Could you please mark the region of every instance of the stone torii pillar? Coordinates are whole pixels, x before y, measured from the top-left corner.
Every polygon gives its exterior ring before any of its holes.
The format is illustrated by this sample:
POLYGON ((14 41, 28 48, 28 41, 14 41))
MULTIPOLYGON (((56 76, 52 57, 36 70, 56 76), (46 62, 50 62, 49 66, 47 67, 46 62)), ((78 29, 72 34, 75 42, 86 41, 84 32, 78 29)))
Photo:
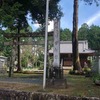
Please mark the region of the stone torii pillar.
POLYGON ((53 56, 53 67, 55 67, 59 68, 60 66, 60 20, 59 19, 55 19, 54 22, 54 43, 53 56))
POLYGON ((61 78, 62 76, 61 72, 62 74, 62 70, 60 64, 60 19, 54 19, 54 43, 53 56, 53 70, 55 75, 53 76, 56 78, 61 78))

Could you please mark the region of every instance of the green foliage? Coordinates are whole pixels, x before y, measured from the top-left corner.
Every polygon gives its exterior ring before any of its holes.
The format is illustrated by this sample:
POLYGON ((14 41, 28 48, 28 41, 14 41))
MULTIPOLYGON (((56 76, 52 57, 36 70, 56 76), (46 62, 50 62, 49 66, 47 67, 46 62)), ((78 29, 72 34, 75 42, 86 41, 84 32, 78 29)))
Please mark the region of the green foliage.
POLYGON ((98 6, 99 6, 100 0, 80 0, 85 2, 85 4, 89 4, 90 5, 94 3, 98 6))
POLYGON ((87 67, 85 67, 81 70, 84 72, 90 72, 91 70, 91 68, 87 67))
POLYGON ((28 58, 24 56, 23 58, 22 56, 21 63, 22 67, 27 68, 28 62, 28 58))
POLYGON ((4 39, 3 38, 2 30, 0 30, 0 51, 3 51, 4 44, 3 43, 4 39))
POLYGON ((83 67, 85 68, 82 68, 82 73, 87 77, 91 77, 92 75, 91 68, 87 67, 83 67))
POLYGON ((89 42, 89 46, 91 49, 100 50, 100 27, 98 26, 92 25, 89 30, 89 34, 88 34, 87 38, 89 42))
MULTIPOLYGON (((45 19, 46 5, 46 0, 2 0, 4 1, 0 3, 2 3, 0 6, 0 25, 2 25, 4 27, 9 28, 10 32, 11 34, 11 32, 18 33, 23 32, 19 30, 28 30, 32 32, 33 31, 26 27, 28 27, 28 22, 26 21, 31 19, 33 24, 33 22, 37 22, 43 25, 45 23, 45 19), (28 20, 27 16, 30 12, 30 17, 28 20)), ((49 16, 50 21, 51 20, 56 17, 58 18, 62 16, 61 8, 58 4, 60 0, 50 0, 49 16)))
POLYGON ((89 46, 90 48, 96 50, 100 50, 100 44, 99 46, 100 42, 100 27, 95 25, 91 25, 90 27, 86 24, 84 23, 79 30, 78 35, 79 40, 88 40, 89 46))
POLYGON ((1 55, 8 57, 12 56, 11 55, 11 51, 12 47, 10 46, 6 46, 5 47, 4 42, 7 42, 11 40, 9 39, 4 38, 3 33, 5 32, 1 30, 0 31, 0 51, 1 55))
MULTIPOLYGON (((35 20, 35 18, 38 22, 43 24, 45 21, 45 14, 46 4, 46 0, 31 0, 30 2, 30 6, 28 7, 31 14, 33 20, 35 20)), ((61 17, 62 15, 61 8, 58 4, 60 0, 50 0, 49 3, 50 7, 49 5, 49 19, 51 20, 56 17, 61 17)))
POLYGON ((12 51, 12 47, 10 46, 5 46, 3 51, 3 55, 7 57, 11 57, 12 51))
POLYGON ((27 67, 28 63, 33 61, 34 62, 32 51, 32 46, 23 46, 21 47, 22 51, 21 57, 22 67, 27 67))
POLYGON ((95 84, 96 80, 99 80, 100 82, 100 74, 96 74, 94 75, 93 76, 93 81, 95 84))
POLYGON ((77 70, 71 70, 70 69, 69 74, 74 75, 83 75, 83 73, 77 70))
POLYGON ((72 34, 70 30, 66 28, 65 29, 61 29, 60 38, 61 41, 68 41, 72 39, 72 34))
MULTIPOLYGON (((5 27, 7 27, 11 29, 12 30, 16 29, 18 25, 18 21, 20 20, 20 23, 23 22, 23 25, 24 27, 26 22, 25 17, 25 12, 22 8, 22 5, 20 3, 16 2, 12 2, 8 0, 5 1, 5 0, 4 1, 4 2, 1 8, 0 9, 0 16, 1 14, 0 20, 1 24, 5 27)), ((22 27, 21 25, 20 27, 22 27)))
MULTIPOLYGON (((0 6, 0 25, 4 26, 2 27, 6 27, 9 29, 5 32, 12 33, 16 33, 25 32, 24 30, 28 29, 27 30, 32 32, 33 31, 29 28, 28 27, 27 29, 28 25, 27 20, 30 20, 27 18, 27 14, 31 13, 30 14, 30 16, 33 21, 37 21, 38 23, 43 24, 45 21, 45 16, 46 4, 46 0, 3 0, 2 4, 0 6)), ((62 14, 60 6, 58 4, 60 0, 50 0, 49 16, 50 21, 51 20, 56 17, 60 17, 62 14)), ((1 45, 0 44, 0 49, 2 49, 3 45, 3 43, 0 43, 1 45)), ((1 42, 4 42, 2 37, 1 37, 2 35, 0 34, 1 35, 0 38, 1 42)), ((5 55, 8 55, 8 52, 4 52, 5 55)), ((4 51, 7 51, 7 49, 6 47, 4 51)))
POLYGON ((89 32, 89 27, 85 22, 81 27, 78 32, 78 39, 81 40, 87 40, 87 36, 89 32))
POLYGON ((70 69, 69 74, 74 75, 84 75, 88 77, 90 77, 92 75, 91 70, 92 69, 88 67, 84 67, 84 69, 83 67, 81 72, 77 70, 71 70, 70 69))

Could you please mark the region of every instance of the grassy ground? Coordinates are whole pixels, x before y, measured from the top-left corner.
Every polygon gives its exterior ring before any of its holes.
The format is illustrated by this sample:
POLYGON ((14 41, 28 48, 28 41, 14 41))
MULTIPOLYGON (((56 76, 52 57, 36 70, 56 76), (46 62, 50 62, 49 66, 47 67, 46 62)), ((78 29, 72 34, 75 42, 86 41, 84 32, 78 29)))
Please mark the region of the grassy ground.
MULTIPOLYGON (((73 96, 85 96, 100 97, 100 86, 97 86, 93 84, 93 82, 92 78, 86 77, 85 76, 73 75, 66 74, 65 77, 67 80, 67 84, 68 84, 67 88, 61 88, 55 85, 55 88, 52 88, 48 87, 50 88, 47 87, 44 91, 42 88, 42 84, 40 85, 36 84, 38 85, 35 84, 35 85, 31 83, 30 84, 26 83, 18 83, 4 82, 0 82, 0 88, 9 89, 19 90, 26 91, 34 91, 43 92, 50 93, 61 94, 73 96)), ((37 74, 35 73, 31 74, 27 74, 15 73, 13 77, 14 78, 28 78, 26 77, 30 78, 28 77, 32 78, 36 78, 41 77, 41 81, 42 79, 42 74, 37 74)), ((1 75, 0 78, 2 77, 1 75)))
POLYGON ((54 90, 56 94, 56 92, 57 92, 61 94, 71 95, 76 96, 93 96, 100 97, 100 87, 99 86, 95 86, 93 83, 93 82, 91 78, 87 78, 83 76, 67 75, 68 87, 69 88, 65 89, 54 90))

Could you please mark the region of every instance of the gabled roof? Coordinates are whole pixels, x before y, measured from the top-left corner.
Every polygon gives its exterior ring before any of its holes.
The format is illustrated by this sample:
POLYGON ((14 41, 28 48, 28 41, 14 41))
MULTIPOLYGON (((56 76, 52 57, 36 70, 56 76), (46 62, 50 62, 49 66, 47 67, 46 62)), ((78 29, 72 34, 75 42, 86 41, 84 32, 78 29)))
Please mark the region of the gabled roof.
MULTIPOLYGON (((60 41, 60 53, 72 53, 72 41, 60 41)), ((90 53, 94 53, 95 51, 88 48, 88 44, 87 40, 83 40, 85 41, 78 41, 79 45, 79 53, 84 53, 82 54, 90 53)), ((53 53, 53 49, 52 47, 50 51, 49 49, 49 53, 53 53)))

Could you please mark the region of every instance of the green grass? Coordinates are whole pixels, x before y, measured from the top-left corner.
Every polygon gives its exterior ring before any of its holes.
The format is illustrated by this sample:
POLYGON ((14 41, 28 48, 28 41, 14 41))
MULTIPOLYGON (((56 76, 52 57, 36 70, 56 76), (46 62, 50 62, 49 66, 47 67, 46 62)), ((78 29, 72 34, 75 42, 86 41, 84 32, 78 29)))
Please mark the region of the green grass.
POLYGON ((68 91, 66 91, 69 95, 73 95, 77 96, 75 95, 80 96, 100 96, 100 87, 94 85, 93 82, 92 78, 89 78, 82 76, 75 75, 77 76, 73 75, 68 75, 68 83, 69 81, 68 85, 69 83, 68 91))
MULTIPOLYGON (((61 94, 73 96, 78 96, 82 97, 86 96, 91 97, 100 97, 100 86, 95 86, 97 85, 93 84, 93 82, 92 78, 87 77, 83 76, 75 75, 69 75, 69 74, 65 76, 67 78, 68 86, 67 88, 60 88, 60 85, 59 87, 55 85, 55 88, 52 88, 48 87, 50 88, 47 87, 44 91, 41 86, 38 86, 37 89, 35 88, 36 91, 41 92, 52 93, 57 94, 61 94)), ((34 88, 33 90, 32 87, 25 89, 24 87, 24 90, 29 91, 34 91, 34 88)))
POLYGON ((74 96, 83 96, 81 97, 85 96, 89 96, 90 98, 90 96, 94 97, 92 96, 96 97, 94 96, 99 97, 100 97, 100 86, 95 86, 93 83, 92 78, 87 78, 83 76, 75 75, 67 75, 66 78, 67 76, 68 86, 66 89, 58 89, 58 88, 52 91, 54 93, 62 94, 74 96))
MULTIPOLYGON (((73 96, 78 96, 82 97, 86 96, 91 97, 100 97, 100 86, 96 86, 93 82, 93 79, 92 78, 79 75, 72 75, 66 74, 65 77, 67 80, 67 84, 68 84, 67 88, 61 88, 59 85, 59 87, 55 85, 55 88, 49 87, 47 87, 44 91, 42 88, 42 84, 40 85, 36 85, 32 84, 30 85, 24 86, 24 84, 22 84, 23 87, 21 87, 21 85, 19 86, 22 88, 17 88, 19 89, 15 88, 18 87, 17 85, 19 85, 19 84, 14 85, 12 86, 16 86, 16 87, 13 88, 17 90, 30 91, 44 92, 48 93, 61 94, 73 96)), ((17 77, 25 78, 29 77, 32 78, 36 78, 41 77, 42 79, 43 75, 43 74, 38 73, 28 74, 18 73, 14 73, 13 78, 19 78, 17 77)), ((10 86, 10 82, 9 84, 6 86, 10 86)))

